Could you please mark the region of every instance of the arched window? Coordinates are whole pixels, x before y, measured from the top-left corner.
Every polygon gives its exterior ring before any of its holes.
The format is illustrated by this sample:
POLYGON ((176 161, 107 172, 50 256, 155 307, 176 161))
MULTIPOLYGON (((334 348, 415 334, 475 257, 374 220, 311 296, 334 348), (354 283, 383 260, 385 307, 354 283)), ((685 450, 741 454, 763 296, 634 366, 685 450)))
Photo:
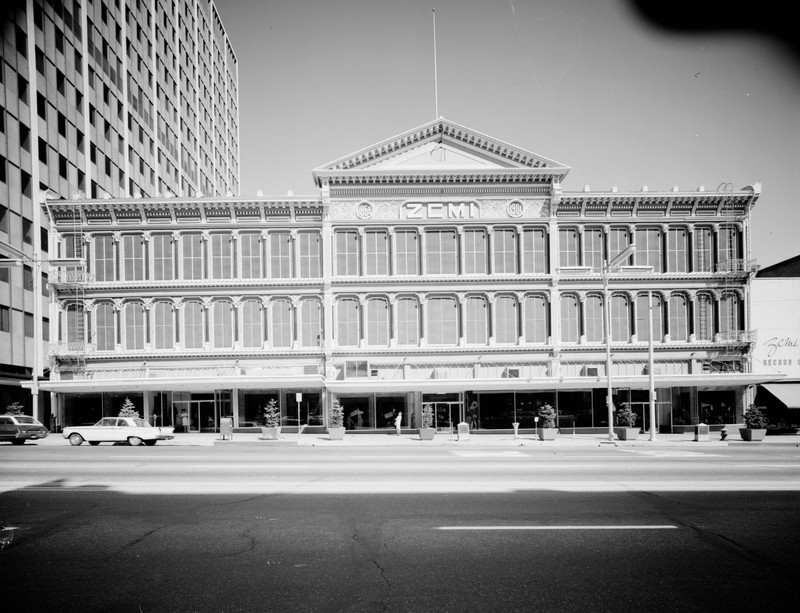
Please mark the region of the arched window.
POLYGON ((693 249, 694 257, 693 272, 713 272, 714 265, 713 230, 709 227, 695 227, 692 235, 693 243, 693 249))
POLYGON ((516 274, 517 270, 517 234, 515 229, 496 229, 493 233, 493 272, 500 274, 516 274))
POLYGON ((357 276, 359 273, 359 236, 357 231, 353 230, 343 230, 335 232, 335 252, 336 274, 340 276, 357 276))
POLYGON ((122 236, 123 270, 123 279, 127 281, 140 280, 145 279, 144 242, 142 234, 127 234, 122 236))
POLYGON ((183 337, 184 347, 187 349, 202 349, 204 344, 203 319, 203 313, 204 309, 202 303, 198 301, 192 300, 184 303, 183 309, 184 331, 183 337))
POLYGON ((151 239, 153 268, 153 276, 154 280, 172 280, 174 277, 174 267, 173 238, 171 234, 158 233, 153 235, 151 239))
POLYGON ((696 317, 695 332, 695 338, 699 341, 708 341, 713 340, 715 331, 714 320, 714 301, 711 295, 704 293, 700 293, 696 295, 695 306, 695 313, 696 317))
POLYGON ((240 234, 239 241, 241 256, 241 278, 251 279, 258 278, 262 278, 262 242, 261 233, 247 232, 240 234))
POLYGON ((101 282, 110 282, 115 281, 114 245, 113 236, 109 235, 97 235, 93 237, 94 255, 94 268, 93 272, 96 281, 101 282))
POLYGON ((465 323, 466 333, 466 342, 470 344, 477 344, 484 345, 488 344, 488 320, 486 299, 478 296, 471 296, 466 299, 466 319, 465 323))
POLYGON ((530 343, 544 344, 547 343, 549 310, 545 297, 541 296, 527 296, 525 299, 525 342, 530 343))
POLYGON ((637 265, 648 266, 652 266, 655 272, 663 272, 662 231, 658 228, 640 228, 636 230, 636 261, 637 265))
POLYGON ((720 332, 730 332, 740 330, 739 306, 740 302, 737 295, 729 292, 724 294, 720 300, 720 332))
POLYGON ((271 278, 290 278, 292 274, 292 247, 291 234, 288 232, 274 232, 270 234, 270 264, 271 278))
POLYGON ((85 311, 82 303, 73 302, 66 305, 65 316, 66 314, 66 342, 72 344, 81 344, 85 343, 85 311))
POLYGON ((458 345, 458 332, 459 326, 458 319, 458 305, 455 299, 450 297, 439 297, 429 299, 427 303, 427 324, 428 340, 429 344, 450 345, 458 345))
POLYGON ((736 261, 740 258, 739 239, 739 232, 737 227, 733 226, 724 226, 719 228, 718 239, 718 258, 722 270, 738 270, 736 261))
POLYGON ((586 316, 586 340, 589 342, 604 342, 605 338, 604 311, 604 300, 602 295, 591 294, 587 297, 585 302, 586 316))
POLYGON ((234 343, 233 330, 233 306, 231 302, 226 300, 218 300, 213 303, 212 313, 213 329, 213 347, 219 349, 228 349, 232 348, 234 343))
POLYGON ((365 242, 365 261, 364 266, 365 274, 373 276, 378 275, 387 275, 389 272, 389 240, 387 230, 368 230, 365 234, 364 238, 365 242))
POLYGON ((154 345, 156 349, 172 349, 174 346, 174 308, 172 304, 165 301, 157 301, 154 305, 153 309, 154 323, 154 345))
POLYGON ((242 323, 242 346, 246 348, 260 348, 263 343, 263 311, 261 301, 254 299, 248 299, 242 301, 240 308, 242 323))
POLYGON ((388 346, 389 342, 389 310, 388 303, 385 299, 379 298, 371 298, 367 301, 366 310, 366 340, 368 345, 373 346, 388 346))
POLYGON ((287 348, 292 346, 293 341, 292 324, 292 305, 290 301, 285 299, 278 299, 271 302, 272 325, 272 341, 273 347, 287 348))
POLYGON ((125 304, 124 312, 125 330, 125 350, 140 350, 144 349, 145 343, 145 311, 142 302, 129 302, 125 304))
POLYGON ((611 297, 610 311, 611 319, 611 336, 613 341, 624 342, 629 341, 631 336, 630 313, 630 301, 626 295, 616 294, 611 297))
POLYGON ((547 238, 546 229, 542 228, 525 228, 523 232, 522 259, 523 273, 528 274, 544 274, 548 272, 548 259, 547 238))
POLYGON ((395 235, 396 255, 396 268, 395 273, 399 275, 419 275, 419 238, 417 232, 413 230, 398 230, 395 235))
POLYGON ((185 234, 181 236, 182 252, 182 269, 183 279, 188 280, 198 280, 203 279, 204 272, 203 259, 203 242, 201 234, 185 234))
POLYGON ((431 230, 426 232, 426 260, 425 258, 427 274, 458 274, 458 242, 455 230, 431 230))
POLYGON ((116 329, 114 313, 114 306, 110 303, 104 302, 96 305, 95 310, 96 331, 95 340, 95 348, 100 351, 107 351, 114 350, 116 345, 115 333, 116 329))
POLYGON ((322 322, 322 316, 321 305, 319 301, 315 299, 308 299, 300 301, 300 333, 302 346, 307 347, 313 347, 320 346, 321 342, 322 322))
POLYGON ((495 340, 497 343, 508 344, 517 343, 519 336, 518 323, 519 319, 518 310, 518 304, 516 298, 509 296, 501 296, 496 298, 495 303, 495 340))
POLYGON ((653 336, 654 342, 661 342, 663 339, 663 302, 660 295, 652 294, 652 310, 650 312, 649 299, 647 294, 640 294, 637 298, 637 336, 640 341, 649 341, 649 330, 650 326, 649 319, 652 312, 653 330, 653 336))
POLYGON ((467 229, 464 233, 465 274, 485 274, 487 271, 487 238, 485 229, 467 229))
POLYGON ((419 311, 419 304, 417 300, 411 297, 398 299, 396 303, 397 332, 398 336, 397 341, 398 345, 418 345, 420 334, 419 311))
POLYGON ((360 339, 360 313, 359 304, 357 300, 350 298, 342 298, 337 303, 337 344, 340 346, 358 346, 360 339))
POLYGON ((668 263, 668 271, 684 273, 688 271, 688 259, 689 253, 688 248, 687 233, 685 228, 670 228, 667 237, 668 243, 667 247, 668 263))
POLYGON ((570 266, 576 266, 580 264, 578 233, 577 229, 573 228, 561 228, 558 233, 559 243, 559 266, 563 267, 570 266))
POLYGON ((589 266, 596 270, 602 270, 603 262, 605 259, 604 236, 604 232, 602 228, 587 228, 584 232, 584 244, 585 248, 584 265, 589 266))
POLYGON ((321 276, 321 245, 320 234, 317 232, 302 232, 298 234, 299 262, 300 270, 298 275, 302 278, 317 278, 321 276))
POLYGON ((674 294, 670 297, 669 304, 669 330, 671 341, 684 341, 688 340, 688 335, 687 322, 688 318, 687 309, 687 301, 685 296, 681 294, 674 294))
POLYGON ((579 324, 579 306, 577 297, 573 295, 562 295, 560 299, 560 329, 562 342, 571 343, 577 343, 579 340, 580 329, 579 324))

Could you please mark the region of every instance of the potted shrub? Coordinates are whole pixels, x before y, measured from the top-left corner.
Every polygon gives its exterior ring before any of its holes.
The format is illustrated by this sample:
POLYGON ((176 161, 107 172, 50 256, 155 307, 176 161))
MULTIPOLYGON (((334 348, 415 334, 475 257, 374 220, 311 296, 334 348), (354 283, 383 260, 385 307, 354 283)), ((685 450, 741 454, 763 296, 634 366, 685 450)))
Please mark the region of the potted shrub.
POLYGON ((762 441, 766 433, 767 423, 766 416, 754 405, 750 405, 745 412, 744 417, 745 428, 740 428, 740 435, 743 441, 762 441))
POLYGON ((261 427, 262 437, 266 440, 276 440, 279 438, 281 429, 280 420, 280 409, 278 408, 276 399, 271 398, 262 413, 262 420, 263 426, 261 427))
POLYGON ((639 429, 636 425, 638 417, 628 404, 626 404, 616 411, 616 418, 618 426, 614 428, 614 432, 619 440, 633 440, 637 438, 639 433, 639 429))
POLYGON ((549 404, 545 404, 538 408, 537 413, 539 420, 537 429, 537 433, 540 440, 554 440, 559 432, 556 423, 556 410, 549 404))
POLYGON ((332 440, 343 440, 345 432, 343 413, 343 408, 338 399, 334 399, 331 403, 328 413, 328 428, 329 438, 332 440))
POLYGON ((126 397, 123 404, 121 409, 118 415, 120 417, 127 417, 138 418, 139 414, 135 407, 134 403, 127 397, 126 397))
POLYGON ((419 429, 419 435, 421 440, 433 440, 435 433, 435 429, 433 425, 434 418, 432 405, 428 404, 424 404, 422 408, 422 423, 419 429))

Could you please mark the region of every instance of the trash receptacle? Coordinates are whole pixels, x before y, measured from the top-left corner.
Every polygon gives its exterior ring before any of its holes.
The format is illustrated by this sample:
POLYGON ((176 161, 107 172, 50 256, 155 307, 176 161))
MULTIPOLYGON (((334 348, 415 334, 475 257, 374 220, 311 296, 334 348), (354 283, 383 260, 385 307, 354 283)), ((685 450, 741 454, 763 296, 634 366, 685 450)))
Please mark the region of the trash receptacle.
POLYGON ((232 418, 220 418, 220 429, 221 439, 224 440, 228 439, 232 440, 233 429, 232 422, 232 418))
POLYGON ((457 427, 458 436, 458 440, 469 440, 469 425, 464 422, 460 422, 457 427))
POLYGON ((710 440, 709 435, 709 426, 705 424, 701 423, 696 425, 695 424, 694 441, 697 442, 706 442, 710 440))

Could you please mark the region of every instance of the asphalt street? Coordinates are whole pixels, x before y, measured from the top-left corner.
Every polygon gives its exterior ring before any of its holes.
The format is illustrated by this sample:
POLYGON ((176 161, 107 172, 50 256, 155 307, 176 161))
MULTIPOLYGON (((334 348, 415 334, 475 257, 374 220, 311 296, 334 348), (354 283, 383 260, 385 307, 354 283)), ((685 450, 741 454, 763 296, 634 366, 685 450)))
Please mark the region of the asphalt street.
POLYGON ((594 611, 798 611, 800 523, 800 453, 795 447, 608 447, 552 448, 541 446, 438 447, 164 446, 155 447, 26 445, 22 447, 0 446, 0 518, 6 525, 0 563, 5 598, 16 611, 594 611))

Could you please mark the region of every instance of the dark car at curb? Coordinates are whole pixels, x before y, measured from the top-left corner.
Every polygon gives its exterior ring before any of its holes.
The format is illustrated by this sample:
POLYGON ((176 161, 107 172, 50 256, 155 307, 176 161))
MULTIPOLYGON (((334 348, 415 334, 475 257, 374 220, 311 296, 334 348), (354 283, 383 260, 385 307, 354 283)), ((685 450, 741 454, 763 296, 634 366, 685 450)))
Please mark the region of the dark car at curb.
POLYGON ((26 440, 34 440, 43 439, 47 437, 49 433, 48 429, 31 416, 23 415, 0 415, 0 441, 7 441, 16 445, 20 445, 24 444, 26 440))

